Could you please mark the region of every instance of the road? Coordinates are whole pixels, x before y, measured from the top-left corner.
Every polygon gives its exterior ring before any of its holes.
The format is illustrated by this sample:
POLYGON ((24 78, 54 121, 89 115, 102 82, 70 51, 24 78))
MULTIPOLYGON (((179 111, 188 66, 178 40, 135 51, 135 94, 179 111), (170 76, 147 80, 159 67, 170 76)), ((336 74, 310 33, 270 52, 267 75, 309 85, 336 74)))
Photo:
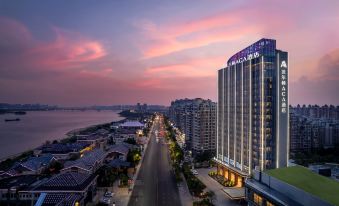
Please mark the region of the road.
POLYGON ((163 118, 156 118, 151 133, 151 138, 142 163, 130 200, 128 206, 177 206, 181 205, 179 197, 178 189, 175 182, 175 178, 171 171, 171 167, 169 161, 169 155, 168 148, 163 138, 159 138, 159 142, 156 141, 156 131, 160 131, 161 126, 159 126, 163 124, 163 118))

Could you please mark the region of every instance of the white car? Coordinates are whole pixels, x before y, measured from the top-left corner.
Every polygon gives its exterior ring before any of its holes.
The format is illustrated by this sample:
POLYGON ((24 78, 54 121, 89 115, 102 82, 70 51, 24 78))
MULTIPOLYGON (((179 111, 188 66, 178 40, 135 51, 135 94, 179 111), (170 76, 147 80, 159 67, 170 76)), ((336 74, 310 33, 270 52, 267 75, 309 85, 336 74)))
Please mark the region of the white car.
POLYGON ((198 172, 196 170, 192 169, 191 170, 192 174, 194 175, 198 175, 198 172))
POLYGON ((104 197, 102 197, 100 201, 101 202, 109 205, 111 202, 110 198, 104 197))
POLYGON ((110 192, 111 191, 107 191, 104 195, 104 197, 113 197, 114 193, 110 192))

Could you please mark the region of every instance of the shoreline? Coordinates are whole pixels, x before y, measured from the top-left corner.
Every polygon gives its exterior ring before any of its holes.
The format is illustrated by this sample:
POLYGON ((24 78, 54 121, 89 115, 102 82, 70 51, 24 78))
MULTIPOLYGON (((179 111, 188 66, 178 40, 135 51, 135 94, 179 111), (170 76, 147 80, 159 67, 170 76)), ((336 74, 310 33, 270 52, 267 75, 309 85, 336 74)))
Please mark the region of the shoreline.
MULTIPOLYGON (((56 139, 59 142, 63 141, 61 140, 66 140, 71 138, 71 137, 89 129, 104 125, 114 123, 118 123, 127 120, 127 118, 122 119, 117 121, 112 121, 104 123, 91 125, 85 127, 77 128, 71 130, 65 133, 63 137, 56 139)), ((13 160, 25 154, 32 153, 34 150, 35 149, 43 145, 44 143, 42 142, 39 146, 15 154, 6 156, 7 157, 0 158, 0 164, 8 160, 13 160)), ((46 141, 48 141, 47 139, 46 141)), ((20 159, 22 159, 21 157, 20 159)))

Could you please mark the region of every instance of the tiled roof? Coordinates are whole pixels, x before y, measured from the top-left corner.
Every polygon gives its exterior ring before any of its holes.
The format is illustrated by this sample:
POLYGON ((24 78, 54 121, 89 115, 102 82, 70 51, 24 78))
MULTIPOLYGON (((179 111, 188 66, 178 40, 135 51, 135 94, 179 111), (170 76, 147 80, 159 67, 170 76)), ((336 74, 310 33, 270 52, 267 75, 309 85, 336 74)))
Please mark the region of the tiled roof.
POLYGON ((114 168, 123 167, 130 167, 131 163, 130 165, 130 162, 128 162, 121 160, 118 158, 116 159, 115 159, 108 163, 108 165, 114 168))
POLYGON ((22 189, 26 189, 34 185, 45 177, 40 175, 20 175, 22 176, 18 176, 10 177, 0 180, 0 189, 7 189, 15 187, 19 187, 22 189))
POLYGON ((118 144, 116 145, 111 146, 111 149, 110 147, 109 152, 115 152, 123 154, 126 154, 126 156, 129 151, 129 147, 126 145, 122 144, 118 144))
POLYGON ((21 163, 24 167, 28 168, 34 171, 38 170, 41 166, 43 166, 47 165, 52 161, 53 157, 53 155, 51 154, 46 154, 39 157, 33 157, 29 158, 26 162, 21 163))
POLYGON ((61 154, 63 154, 71 152, 78 152, 87 146, 89 145, 86 143, 76 143, 66 144, 56 143, 58 144, 54 144, 44 145, 39 148, 40 149, 41 149, 43 153, 61 154))
POLYGON ((67 190, 74 191, 81 191, 85 189, 93 180, 96 176, 97 175, 92 175, 81 173, 72 172, 68 172, 66 173, 62 173, 54 176, 34 189, 36 191, 61 191, 59 190, 65 191, 69 191, 67 190))
POLYGON ((81 194, 63 193, 56 193, 58 194, 52 193, 48 193, 50 194, 47 194, 43 202, 42 206, 74 206, 76 202, 76 201, 80 201, 83 197, 81 194))
POLYGON ((35 172, 39 170, 42 167, 47 165, 52 161, 53 157, 51 154, 47 154, 37 157, 30 157, 27 161, 23 162, 18 162, 8 171, 7 172, 8 174, 13 176, 16 175, 20 174, 26 171, 31 171, 35 172))
POLYGON ((83 157, 74 161, 67 161, 64 166, 64 169, 71 167, 77 167, 82 168, 87 170, 91 170, 97 161, 100 161, 104 159, 107 153, 100 149, 93 149, 95 150, 85 153, 85 155, 83 157))

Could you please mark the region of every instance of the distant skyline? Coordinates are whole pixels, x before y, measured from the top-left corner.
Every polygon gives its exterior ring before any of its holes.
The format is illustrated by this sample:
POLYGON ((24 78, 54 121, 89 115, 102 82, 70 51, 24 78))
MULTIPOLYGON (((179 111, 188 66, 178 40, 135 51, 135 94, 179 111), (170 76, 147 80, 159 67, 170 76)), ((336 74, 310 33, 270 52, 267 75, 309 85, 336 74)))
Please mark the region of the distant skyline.
POLYGON ((154 0, 122 1, 98 1, 80 0, 70 1, 62 0, 58 1, 40 0, 34 1, 0 0, 0 102, 9 103, 36 103, 67 106, 108 105, 141 103, 169 105, 172 100, 182 98, 209 98, 216 102, 217 90, 217 70, 223 67, 230 56, 263 37, 277 39, 277 47, 289 53, 290 101, 291 105, 302 104, 339 104, 339 26, 339 1, 335 0, 318 1, 314 0, 278 1, 251 1, 197 0, 193 1, 167 0, 159 2, 154 0))

